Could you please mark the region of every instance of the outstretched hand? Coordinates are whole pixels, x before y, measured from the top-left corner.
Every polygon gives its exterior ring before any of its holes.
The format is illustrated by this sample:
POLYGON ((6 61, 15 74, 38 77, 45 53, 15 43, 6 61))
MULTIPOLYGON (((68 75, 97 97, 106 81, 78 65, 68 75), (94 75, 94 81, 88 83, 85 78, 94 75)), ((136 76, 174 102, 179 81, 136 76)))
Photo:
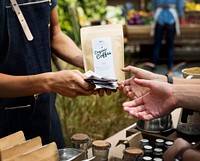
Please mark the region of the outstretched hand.
POLYGON ((162 81, 162 82, 166 81, 166 77, 162 75, 156 74, 146 70, 132 66, 129 66, 125 68, 122 68, 122 71, 132 73, 134 75, 133 77, 122 82, 118 82, 119 88, 127 98, 134 99, 144 95, 145 94, 150 90, 146 87, 143 87, 138 85, 134 82, 134 78, 137 78, 149 80, 153 80, 162 81))
POLYGON ((167 83, 156 81, 150 80, 146 80, 134 78, 133 80, 135 84, 142 87, 147 88, 150 90, 145 94, 139 97, 134 100, 123 103, 123 106, 124 110, 133 116, 144 120, 149 120, 163 116, 167 114, 168 114, 175 109, 176 104, 176 100, 174 100, 173 95, 173 90, 172 85, 167 83))

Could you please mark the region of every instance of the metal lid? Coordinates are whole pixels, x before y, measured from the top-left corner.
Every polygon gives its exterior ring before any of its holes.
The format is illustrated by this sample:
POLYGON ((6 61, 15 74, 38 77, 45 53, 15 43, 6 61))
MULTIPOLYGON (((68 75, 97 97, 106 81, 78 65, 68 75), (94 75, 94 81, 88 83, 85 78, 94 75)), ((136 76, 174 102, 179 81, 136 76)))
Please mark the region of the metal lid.
POLYGON ((152 157, 146 156, 144 156, 143 159, 143 161, 152 161, 152 157))
POLYGON ((173 141, 166 141, 165 144, 167 146, 172 146, 173 145, 173 141))
POLYGON ((154 148, 154 152, 162 153, 163 151, 163 149, 159 148, 154 148))
POLYGON ((89 137, 87 134, 81 133, 76 133, 78 134, 74 134, 71 138, 71 141, 78 143, 84 143, 88 142, 90 138, 89 137))
POLYGON ((97 140, 92 142, 92 147, 99 149, 106 149, 111 147, 111 144, 109 142, 102 140, 97 140))
POLYGON ((164 159, 160 158, 154 158, 153 161, 162 161, 164 159))
POLYGON ((149 142, 149 140, 148 139, 144 139, 144 138, 139 141, 143 144, 148 144, 149 142))
POLYGON ((150 145, 144 145, 144 147, 143 148, 147 150, 152 150, 154 148, 150 145))

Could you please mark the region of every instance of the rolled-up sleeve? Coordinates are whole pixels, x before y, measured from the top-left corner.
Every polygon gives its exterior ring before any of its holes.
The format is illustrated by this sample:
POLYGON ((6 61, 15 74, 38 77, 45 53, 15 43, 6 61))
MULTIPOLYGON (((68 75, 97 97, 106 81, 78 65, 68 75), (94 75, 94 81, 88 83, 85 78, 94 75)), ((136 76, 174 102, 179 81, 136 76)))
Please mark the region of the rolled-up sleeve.
POLYGON ((51 9, 53 9, 57 4, 57 0, 51 0, 51 9))

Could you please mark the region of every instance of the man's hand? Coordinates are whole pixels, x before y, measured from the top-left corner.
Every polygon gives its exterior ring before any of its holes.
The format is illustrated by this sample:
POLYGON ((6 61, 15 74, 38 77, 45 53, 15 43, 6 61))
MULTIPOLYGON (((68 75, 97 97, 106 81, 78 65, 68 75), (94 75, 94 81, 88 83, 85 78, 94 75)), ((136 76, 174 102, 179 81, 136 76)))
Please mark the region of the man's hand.
POLYGON ((49 73, 50 77, 48 83, 50 91, 48 92, 54 92, 67 97, 74 98, 78 96, 87 96, 92 94, 94 90, 95 86, 86 82, 84 79, 86 76, 79 71, 77 70, 62 70, 62 71, 51 73, 49 73))

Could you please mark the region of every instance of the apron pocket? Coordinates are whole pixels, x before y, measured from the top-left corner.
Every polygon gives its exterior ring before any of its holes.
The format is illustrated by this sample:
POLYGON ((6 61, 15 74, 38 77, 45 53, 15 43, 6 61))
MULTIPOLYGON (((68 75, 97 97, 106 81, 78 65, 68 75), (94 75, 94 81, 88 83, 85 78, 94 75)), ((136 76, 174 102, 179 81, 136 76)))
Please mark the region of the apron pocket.
POLYGON ((11 134, 12 133, 19 130, 23 130, 29 123, 31 120, 33 113, 33 107, 30 105, 26 105, 22 106, 8 107, 5 108, 5 110, 6 115, 8 130, 11 134))

